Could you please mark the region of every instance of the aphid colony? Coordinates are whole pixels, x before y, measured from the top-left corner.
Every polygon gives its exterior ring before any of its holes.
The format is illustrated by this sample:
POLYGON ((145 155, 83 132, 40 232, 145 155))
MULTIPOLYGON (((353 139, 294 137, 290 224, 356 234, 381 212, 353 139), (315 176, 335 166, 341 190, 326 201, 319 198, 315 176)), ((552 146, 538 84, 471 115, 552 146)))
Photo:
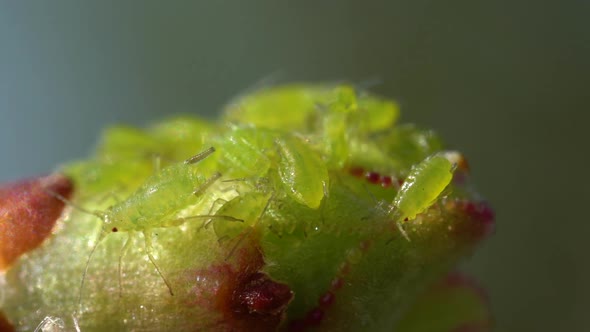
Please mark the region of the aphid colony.
MULTIPOLYGON (((348 85, 334 88, 293 86, 242 98, 228 107, 226 126, 217 127, 195 119, 181 118, 162 123, 147 131, 125 128, 115 128, 106 132, 94 160, 73 164, 66 170, 80 186, 80 198, 74 203, 57 194, 53 194, 78 210, 102 219, 103 225, 86 264, 81 283, 79 301, 91 258, 98 245, 110 232, 125 232, 129 234, 119 258, 119 276, 121 262, 135 232, 143 235, 146 254, 172 295, 173 287, 153 256, 152 233, 156 228, 175 227, 196 219, 202 220, 203 228, 212 225, 220 240, 233 240, 228 255, 239 245, 242 237, 255 230, 269 231, 279 236, 301 230, 305 233, 319 227, 306 225, 305 216, 312 211, 326 208, 335 181, 339 186, 345 176, 365 177, 368 182, 392 189, 386 201, 380 202, 383 214, 405 234, 403 223, 414 218, 432 205, 451 181, 454 165, 445 154, 435 152, 438 148, 431 134, 411 127, 400 127, 396 131, 390 129, 398 114, 395 104, 367 95, 358 95, 348 85), (214 183, 218 190, 234 191, 235 195, 217 195, 213 204, 200 209, 209 213, 182 217, 177 214, 187 207, 200 204, 214 183), (84 206, 84 199, 97 199, 106 194, 115 196, 116 202, 103 210, 91 211, 84 206), (399 176, 382 175, 369 169, 351 165, 370 165, 375 168, 395 170, 399 176), (396 155, 405 155, 406 159, 421 161, 410 168, 400 162, 396 155), (278 222, 277 215, 294 214, 300 217, 284 223, 278 222), (277 104, 293 106, 293 110, 272 111, 277 104), (408 149, 411 144, 419 148, 408 149)), ((356 195, 366 196, 365 192, 357 190, 356 195)))

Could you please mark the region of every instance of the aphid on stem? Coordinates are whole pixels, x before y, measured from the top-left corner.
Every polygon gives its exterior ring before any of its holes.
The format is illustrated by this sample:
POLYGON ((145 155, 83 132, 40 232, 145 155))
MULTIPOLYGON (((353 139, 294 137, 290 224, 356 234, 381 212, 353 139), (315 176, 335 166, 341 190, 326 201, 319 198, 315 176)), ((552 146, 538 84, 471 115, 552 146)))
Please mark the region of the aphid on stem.
POLYGON ((171 285, 157 264, 153 256, 152 235, 152 229, 179 226, 192 219, 209 219, 214 218, 232 221, 243 221, 227 215, 198 215, 186 217, 174 217, 177 213, 191 203, 194 198, 200 196, 217 180, 222 176, 218 172, 208 178, 204 178, 192 170, 192 165, 210 156, 216 150, 212 147, 180 163, 159 170, 145 181, 136 191, 124 200, 103 211, 92 211, 77 205, 68 200, 58 193, 49 192, 55 197, 79 211, 96 216, 103 221, 102 228, 85 266, 80 286, 78 304, 80 308, 83 287, 90 261, 96 249, 103 239, 111 232, 128 232, 128 237, 122 249, 119 259, 119 282, 120 284, 121 262, 132 241, 133 233, 138 232, 143 233, 147 256, 166 285, 171 295, 174 295, 171 285))

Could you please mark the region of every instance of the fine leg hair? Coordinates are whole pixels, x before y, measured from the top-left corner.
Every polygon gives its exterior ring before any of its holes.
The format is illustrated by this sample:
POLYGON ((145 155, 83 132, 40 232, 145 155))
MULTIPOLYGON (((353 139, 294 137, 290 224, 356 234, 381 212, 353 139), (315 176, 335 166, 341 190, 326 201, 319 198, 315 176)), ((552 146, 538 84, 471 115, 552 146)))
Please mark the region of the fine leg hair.
POLYGON ((118 269, 118 275, 119 293, 119 297, 122 297, 122 260, 128 249, 133 240, 132 241, 133 236, 133 232, 128 232, 128 235, 123 247, 122 248, 119 256, 118 269))
POLYGON ((168 288, 171 295, 173 296, 174 294, 171 286, 168 280, 165 278, 155 260, 152 254, 153 250, 152 241, 152 236, 151 232, 147 231, 143 231, 143 236, 144 234, 146 252, 148 256, 149 259, 156 269, 156 270, 168 288))
POLYGON ((92 249, 86 262, 81 281, 78 299, 78 310, 82 311, 81 310, 82 292, 90 262, 99 244, 100 244, 107 234, 107 232, 103 229, 102 229, 97 239, 95 244, 92 249))

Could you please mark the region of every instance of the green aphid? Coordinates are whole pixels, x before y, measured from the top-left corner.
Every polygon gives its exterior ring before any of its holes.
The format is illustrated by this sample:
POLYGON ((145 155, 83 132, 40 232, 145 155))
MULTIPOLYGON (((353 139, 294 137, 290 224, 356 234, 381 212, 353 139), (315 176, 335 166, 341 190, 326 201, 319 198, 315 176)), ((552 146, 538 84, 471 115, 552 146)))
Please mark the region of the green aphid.
POLYGON ((245 123, 263 128, 306 131, 313 126, 314 119, 318 118, 318 113, 327 110, 334 112, 349 113, 357 110, 356 92, 353 87, 346 85, 306 85, 293 84, 262 90, 240 97, 225 109, 225 121, 245 123))
POLYGON ((382 131, 392 127, 395 123, 399 116, 399 107, 395 102, 377 97, 369 94, 366 94, 358 97, 358 111, 354 116, 350 125, 357 128, 361 132, 366 133, 370 133, 382 131))
POLYGON ((265 213, 273 194, 265 190, 254 189, 240 194, 222 205, 216 213, 218 215, 230 215, 245 222, 240 223, 228 222, 216 222, 213 224, 215 232, 220 241, 236 238, 239 235, 248 227, 257 227, 259 222, 265 213))
POLYGON ((97 148, 97 158, 103 161, 111 162, 118 161, 126 162, 133 161, 144 161, 148 163, 152 162, 154 156, 165 154, 166 149, 164 144, 144 131, 135 128, 120 126, 108 128, 103 134, 97 148))
POLYGON ((255 128, 248 126, 232 126, 223 135, 213 138, 214 143, 220 152, 217 156, 217 166, 219 171, 231 178, 249 178, 254 179, 265 176, 273 163, 272 159, 276 150, 274 139, 278 134, 273 131, 266 129, 255 128))
MULTIPOLYGON (((358 96, 353 88, 346 85, 342 85, 333 89, 334 100, 330 103, 318 108, 316 115, 319 125, 315 132, 320 133, 312 137, 320 143, 315 145, 320 145, 328 166, 334 169, 340 169, 349 164, 354 154, 362 155, 367 158, 366 154, 370 148, 366 144, 373 142, 373 134, 391 127, 399 115, 399 109, 395 103, 364 93, 358 96)), ((380 148, 375 148, 374 151, 380 151, 380 148)))
POLYGON ((378 145, 381 151, 391 155, 395 160, 394 168, 403 171, 408 171, 411 166, 421 162, 425 158, 433 154, 442 150, 443 145, 440 139, 433 131, 418 128, 414 125, 410 124, 395 127, 383 134, 373 138, 373 143, 378 145))
POLYGON ((196 151, 202 150, 207 140, 216 129, 214 125, 204 120, 188 116, 180 116, 155 124, 149 131, 150 135, 159 141, 165 146, 166 152, 165 157, 169 158, 175 161, 179 161, 189 158, 196 151))
POLYGON ((103 221, 102 229, 87 261, 80 288, 79 305, 81 300, 83 284, 91 258, 100 242, 111 232, 128 232, 128 238, 122 250, 121 258, 132 243, 132 235, 137 232, 144 234, 146 254, 167 286, 171 294, 173 294, 172 287, 159 268, 153 256, 152 237, 152 229, 178 226, 191 219, 204 219, 219 218, 237 222, 236 218, 220 215, 200 215, 185 217, 177 217, 176 214, 189 205, 197 203, 198 199, 215 181, 221 177, 221 173, 216 173, 208 178, 194 170, 194 164, 206 158, 214 152, 215 148, 210 148, 181 163, 177 163, 158 171, 147 179, 137 190, 124 200, 103 211, 91 211, 77 206, 55 193, 53 195, 82 212, 94 215, 103 221))
POLYGON ((452 179, 454 170, 456 165, 452 163, 442 154, 434 154, 413 167, 393 201, 392 208, 393 218, 395 222, 400 223, 405 220, 411 220, 431 206, 450 183, 452 179))
POLYGON ((286 192, 290 196, 296 201, 309 207, 315 209, 319 207, 323 198, 327 193, 329 182, 329 175, 325 163, 321 158, 319 154, 312 150, 301 138, 293 136, 286 136, 275 141, 279 150, 280 160, 278 166, 279 184, 286 192))
POLYGON ((134 190, 147 178, 154 172, 154 163, 145 161, 125 161, 108 162, 92 160, 69 164, 64 171, 70 177, 74 180, 81 196, 77 198, 83 200, 87 197, 97 196, 98 200, 105 198, 101 196, 123 192, 130 192, 134 190))
POLYGON ((269 89, 265 89, 243 96, 239 98, 228 106, 225 111, 225 119, 226 121, 250 124, 260 128, 285 129, 302 129, 306 127, 310 114, 316 111, 318 104, 326 103, 327 96, 331 94, 332 88, 325 86, 315 86, 293 84, 269 89))

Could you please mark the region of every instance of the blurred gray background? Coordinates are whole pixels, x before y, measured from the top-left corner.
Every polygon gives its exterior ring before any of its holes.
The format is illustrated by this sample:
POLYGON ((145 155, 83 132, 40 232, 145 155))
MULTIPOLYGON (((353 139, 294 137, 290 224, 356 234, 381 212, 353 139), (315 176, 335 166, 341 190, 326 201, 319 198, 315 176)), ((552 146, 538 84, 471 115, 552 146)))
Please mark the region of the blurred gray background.
POLYGON ((372 90, 400 101, 404 120, 437 129, 451 147, 464 151, 471 165, 475 183, 497 210, 497 231, 464 266, 489 290, 499 331, 590 331, 590 267, 588 263, 590 229, 586 209, 590 205, 587 137, 590 70, 590 2, 583 0, 551 1, 451 1, 419 0, 377 3, 368 1, 260 1, 160 2, 0 1, 0 182, 51 171, 60 163, 89 155, 102 128, 118 122, 141 126, 175 113, 188 112, 213 117, 227 99, 260 82, 347 80, 359 83, 379 82, 372 90))

